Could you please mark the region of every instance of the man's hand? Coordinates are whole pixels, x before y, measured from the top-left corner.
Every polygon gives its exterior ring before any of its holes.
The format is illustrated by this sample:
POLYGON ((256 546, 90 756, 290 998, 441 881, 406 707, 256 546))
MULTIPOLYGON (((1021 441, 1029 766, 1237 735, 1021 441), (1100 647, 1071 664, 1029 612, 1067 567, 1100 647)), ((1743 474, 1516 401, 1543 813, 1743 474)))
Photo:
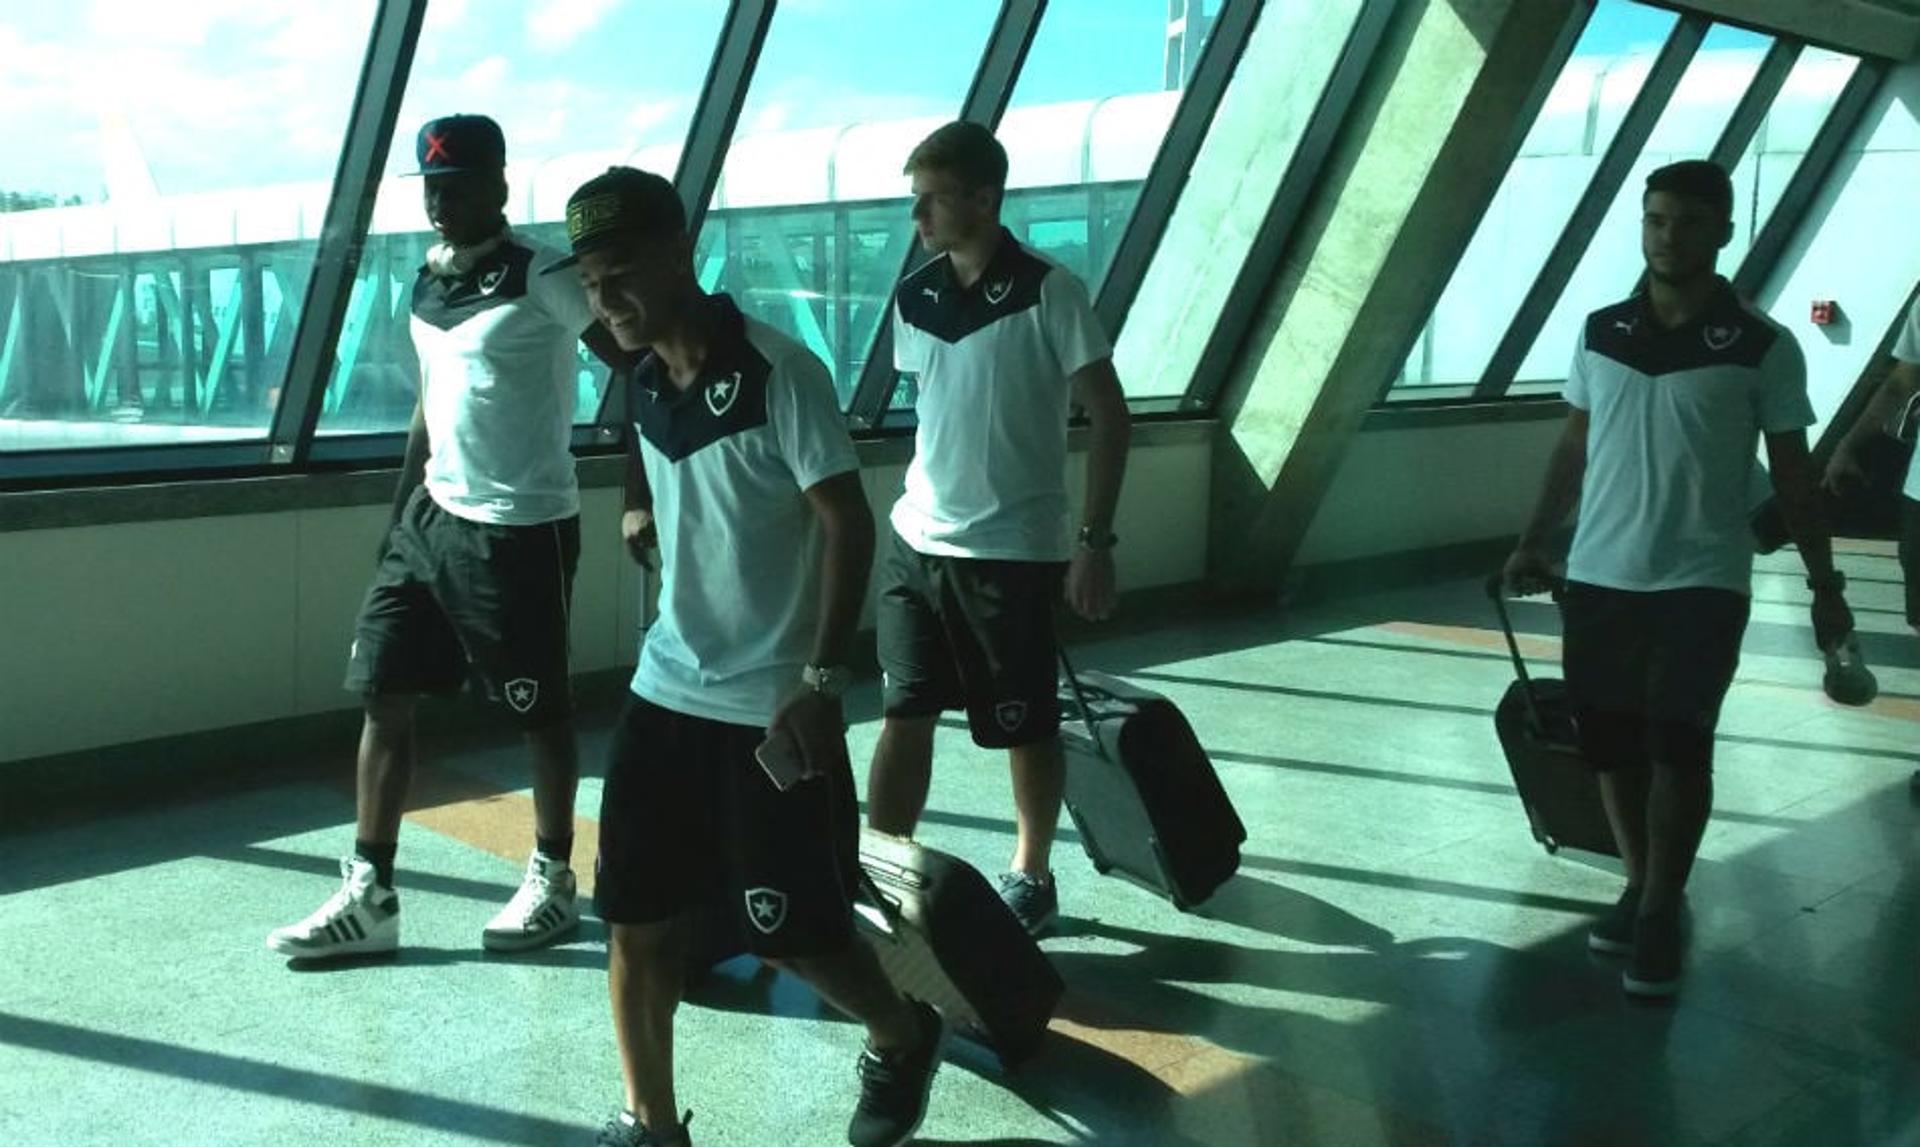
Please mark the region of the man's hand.
POLYGON ((656 568, 653 554, 658 544, 654 521, 651 512, 645 509, 630 509, 623 512, 621 523, 622 540, 633 560, 642 567, 651 570, 656 568))
POLYGON ((1113 614, 1117 599, 1117 581, 1112 551, 1108 548, 1095 549, 1080 545, 1075 551, 1068 569, 1065 592, 1069 606, 1083 618, 1093 621, 1104 621, 1113 614))
POLYGON ((811 688, 802 688, 783 703, 768 726, 768 737, 787 736, 798 749, 805 768, 805 777, 827 774, 846 753, 844 713, 840 701, 811 688))
POLYGON ((1534 546, 1522 544, 1510 555, 1503 569, 1502 582, 1512 594, 1522 596, 1550 592, 1558 586, 1562 576, 1551 555, 1534 546))
POLYGON ((1867 480, 1867 476, 1859 463, 1856 450, 1851 442, 1843 440, 1835 449, 1829 461, 1821 484, 1826 491, 1837 496, 1847 493, 1846 487, 1863 485, 1867 480))
POLYGON ((1816 590, 1812 603, 1811 612, 1816 642, 1821 652, 1829 651, 1835 648, 1854 630, 1855 620, 1841 590, 1837 589, 1816 590))

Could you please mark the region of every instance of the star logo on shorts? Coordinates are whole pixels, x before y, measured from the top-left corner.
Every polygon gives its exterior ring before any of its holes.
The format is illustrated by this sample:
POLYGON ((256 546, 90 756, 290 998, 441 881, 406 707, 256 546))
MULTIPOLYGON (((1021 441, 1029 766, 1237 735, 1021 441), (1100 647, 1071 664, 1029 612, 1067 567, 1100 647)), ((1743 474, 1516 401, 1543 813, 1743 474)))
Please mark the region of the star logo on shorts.
POLYGON ((744 895, 750 923, 760 933, 770 935, 778 930, 784 923, 787 915, 788 897, 783 891, 766 887, 756 887, 746 891, 744 895))
POLYGON ((531 710, 537 702, 539 685, 536 680, 529 678, 520 678, 507 681, 504 687, 506 702, 518 713, 524 714, 531 710))
POLYGON ((710 382, 704 392, 705 402, 712 414, 717 417, 724 416, 736 402, 741 386, 741 375, 739 371, 735 371, 727 376, 710 382))
POLYGON ((996 721, 1004 731, 1013 732, 1024 723, 1028 710, 1026 701, 1005 701, 997 704, 993 710, 996 721))

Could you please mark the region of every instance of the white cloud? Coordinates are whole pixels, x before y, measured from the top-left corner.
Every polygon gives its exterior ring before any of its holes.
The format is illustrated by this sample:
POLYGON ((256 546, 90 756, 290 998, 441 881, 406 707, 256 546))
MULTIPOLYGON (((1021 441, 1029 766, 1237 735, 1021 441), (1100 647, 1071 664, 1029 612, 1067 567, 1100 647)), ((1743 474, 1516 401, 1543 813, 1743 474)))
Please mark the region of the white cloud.
POLYGON ((486 103, 490 103, 500 98, 500 88, 507 82, 511 69, 506 57, 499 55, 491 55, 478 61, 463 72, 458 81, 458 87, 465 96, 486 103))
POLYGON ((88 23, 94 35, 106 39, 156 46, 190 47, 203 44, 216 24, 239 23, 256 27, 280 22, 299 6, 294 0, 178 0, 165 4, 142 0, 93 0, 88 23))
POLYGON ((639 102, 634 105, 625 120, 625 127, 629 129, 635 139, 643 143, 658 142, 652 137, 662 127, 672 127, 676 138, 684 132, 686 121, 690 116, 686 101, 678 99, 639 102))
POLYGON ((541 0, 528 13, 526 26, 529 37, 540 50, 548 52, 562 51, 573 45, 581 36, 599 25, 615 4, 615 0, 541 0))

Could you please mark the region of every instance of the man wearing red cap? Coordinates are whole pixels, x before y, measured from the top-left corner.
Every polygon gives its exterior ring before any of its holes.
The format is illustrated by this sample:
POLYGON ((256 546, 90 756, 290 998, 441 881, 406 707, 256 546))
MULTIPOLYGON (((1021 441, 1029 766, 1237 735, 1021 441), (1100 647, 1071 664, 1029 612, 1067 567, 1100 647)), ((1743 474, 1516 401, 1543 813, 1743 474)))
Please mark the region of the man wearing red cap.
POLYGON ((579 550, 579 500, 570 441, 576 401, 579 339, 610 363, 623 357, 592 315, 573 276, 541 276, 562 255, 516 234, 507 226, 504 142, 499 126, 486 116, 456 115, 430 121, 417 133, 416 148, 427 214, 441 241, 430 248, 413 287, 411 332, 422 373, 391 525, 358 624, 345 685, 364 698, 365 720, 358 753, 356 842, 342 862, 343 886, 311 916, 269 934, 268 948, 295 958, 316 959, 390 952, 399 943, 399 904, 393 870, 400 820, 416 757, 414 715, 420 695, 455 693, 471 673, 515 716, 533 758, 536 841, 520 889, 481 932, 485 948, 514 951, 551 943, 579 924, 570 860, 577 768, 568 671, 568 607, 579 550))

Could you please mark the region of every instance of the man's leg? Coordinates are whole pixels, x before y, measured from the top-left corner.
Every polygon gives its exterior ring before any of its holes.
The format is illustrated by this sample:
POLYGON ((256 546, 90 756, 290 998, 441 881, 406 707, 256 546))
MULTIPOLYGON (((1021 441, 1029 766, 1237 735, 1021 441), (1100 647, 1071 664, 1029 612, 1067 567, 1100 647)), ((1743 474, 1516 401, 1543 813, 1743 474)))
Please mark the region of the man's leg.
POLYGON ((1648 800, 1646 878, 1635 923, 1632 961, 1623 976, 1623 988, 1632 996, 1666 998, 1678 991, 1683 961, 1682 913, 1685 887, 1710 815, 1712 796, 1710 737, 1707 750, 1675 752, 1671 743, 1655 737, 1655 757, 1648 800))
POLYGON ((1650 767, 1643 762, 1635 765, 1624 765, 1598 773, 1601 793, 1616 844, 1619 849, 1628 886, 1634 889, 1644 888, 1647 879, 1650 767))
POLYGON ((1711 769, 1694 764, 1672 764, 1655 761, 1647 803, 1647 833, 1646 876, 1641 907, 1641 915, 1677 914, 1681 908, 1684 890, 1710 816, 1713 792, 1711 769))
POLYGON ((1046 880, 1051 880, 1050 857, 1064 798, 1066 771, 1065 758, 1058 734, 1043 740, 1011 748, 1009 752, 1017 821, 1017 839, 1010 867, 1011 871, 1046 880))
POLYGON ((643 1142, 642 1125, 662 1144, 684 1143, 674 1085, 672 1019, 683 994, 691 931, 688 910, 715 869, 713 820, 702 747, 685 736, 697 722, 630 695, 612 736, 602 786, 596 902, 609 934, 608 991, 623 1076, 626 1109, 610 1121, 601 1142, 643 1142))
POLYGON ((884 1053, 912 1046, 922 1038, 914 1006, 890 983, 869 944, 856 937, 834 954, 802 957, 766 958, 765 963, 791 971, 815 989, 828 1003, 867 1026, 869 1046, 884 1053))
POLYGON ((952 598, 965 630, 953 638, 973 739, 981 748, 1007 748, 1015 802, 1016 840, 1009 871, 1000 874, 999 891, 1003 900, 1028 933, 1040 936, 1058 917, 1058 896, 1049 866, 1065 789, 1066 765, 1060 741, 1058 704, 1059 652, 1054 622, 1064 569, 1054 563, 979 561, 951 564, 952 598))
POLYGON ((890 530, 876 578, 876 649, 883 676, 883 725, 869 765, 867 796, 868 825, 879 831, 906 837, 912 834, 928 800, 936 725, 942 710, 959 707, 961 696, 954 649, 938 604, 944 559, 921 555, 890 530))
POLYGON ((611 924, 609 935, 609 992, 628 1109, 643 1126, 663 1137, 679 1126, 679 1109, 674 1087, 672 1031, 674 1015, 683 992, 688 927, 683 919, 641 925, 611 924))
POLYGON ((877 831, 910 837, 924 809, 929 793, 937 715, 889 716, 884 719, 870 765, 867 790, 867 821, 877 831))
POLYGON ((575 805, 579 776, 577 745, 573 722, 569 719, 541 729, 528 731, 524 735, 533 763, 533 792, 536 840, 540 851, 569 864, 574 831, 575 805))
POLYGON ((365 701, 365 717, 357 754, 356 791, 356 850, 380 870, 380 884, 391 887, 393 880, 393 855, 418 754, 416 723, 417 696, 369 695, 365 701))
POLYGON ((738 913, 742 934, 759 958, 805 979, 832 1005, 863 1023, 869 1038, 856 1064, 862 1084, 860 1098, 848 1129, 848 1141, 858 1147, 905 1143, 922 1121, 944 1041, 944 1025, 932 1007, 905 999, 888 980, 873 950, 855 932, 850 894, 858 879, 858 823, 850 765, 843 757, 823 773, 782 793, 769 784, 750 758, 759 730, 716 731, 712 761, 734 760, 721 833, 732 861, 722 902, 738 913))
POLYGON ((274 930, 267 938, 268 949, 296 959, 314 960, 392 952, 399 942, 399 900, 393 889, 398 832, 417 755, 414 717, 417 700, 415 696, 369 694, 365 700, 365 715, 356 764, 356 837, 353 855, 341 861, 342 889, 300 922, 274 930))

